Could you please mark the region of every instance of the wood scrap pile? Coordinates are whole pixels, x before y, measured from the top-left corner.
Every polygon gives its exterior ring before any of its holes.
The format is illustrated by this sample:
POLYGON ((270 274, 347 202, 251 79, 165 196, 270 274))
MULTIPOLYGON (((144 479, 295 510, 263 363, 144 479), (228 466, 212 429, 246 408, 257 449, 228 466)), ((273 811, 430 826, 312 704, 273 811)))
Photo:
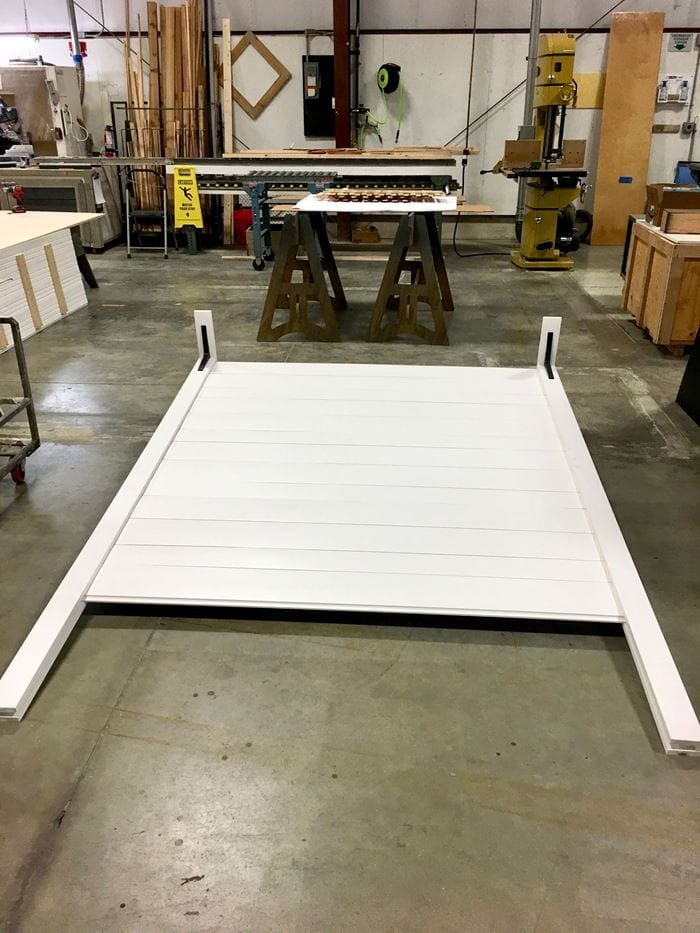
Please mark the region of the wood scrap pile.
MULTIPOLYGON (((147 4, 147 31, 144 39, 140 15, 137 16, 137 36, 130 35, 129 0, 124 0, 126 28, 124 51, 128 108, 126 137, 130 155, 136 158, 164 156, 168 158, 185 157, 197 158, 210 155, 207 128, 206 79, 203 52, 203 26, 200 0, 188 0, 180 6, 164 6, 150 0, 147 4), (147 60, 144 55, 144 44, 147 44, 147 60)), ((157 210, 161 204, 161 195, 157 178, 153 174, 135 173, 136 198, 141 207, 157 210)))

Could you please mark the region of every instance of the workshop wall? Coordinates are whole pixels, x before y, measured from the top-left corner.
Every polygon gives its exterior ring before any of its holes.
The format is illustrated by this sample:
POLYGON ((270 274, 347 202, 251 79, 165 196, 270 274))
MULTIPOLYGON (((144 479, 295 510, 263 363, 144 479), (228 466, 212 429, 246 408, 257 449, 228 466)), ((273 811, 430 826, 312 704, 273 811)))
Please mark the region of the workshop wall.
MULTIPOLYGON (((412 29, 421 31, 471 29, 473 17, 473 0, 433 0, 429 3, 419 0, 360 0, 362 29, 382 31, 412 29)), ((332 28, 332 0, 213 0, 215 19, 230 16, 233 28, 270 31, 332 28)), ((66 4, 56 0, 2 0, 1 33, 26 32, 28 22, 29 31, 62 31, 66 29, 66 4)), ((613 6, 610 0, 542 0, 542 26, 551 30, 570 29, 581 32, 613 6)), ((530 6, 529 0, 500 0, 496 3, 482 1, 478 7, 477 27, 485 30, 525 29, 529 26, 530 6)), ((666 28, 680 29, 698 27, 697 0, 628 0, 619 9, 639 11, 662 10, 666 13, 666 28)), ((124 31, 124 0, 77 0, 84 11, 77 9, 78 27, 94 33, 97 29, 87 13, 102 19, 111 31, 124 31)), ((137 13, 145 18, 146 0, 130 0, 131 29, 135 29, 137 13)))
MULTIPOLYGON (((438 0, 428 5, 417 0, 386 0, 362 4, 363 28, 378 31, 362 36, 361 102, 382 118, 383 110, 375 79, 376 70, 385 60, 400 63, 404 80, 404 113, 399 141, 404 145, 444 144, 465 126, 472 8, 469 2, 438 0), (404 29, 431 30, 413 33, 384 31, 404 29), (439 33, 438 29, 463 30, 439 33)), ((476 39, 472 118, 476 117, 524 78, 529 3, 513 1, 479 5, 479 28, 521 30, 517 32, 480 32, 476 39)), ((306 44, 302 32, 264 35, 263 40, 293 74, 293 79, 255 122, 235 105, 235 136, 251 148, 334 144, 332 140, 307 140, 303 137, 301 67, 306 44)), ((504 139, 514 137, 522 120, 523 94, 521 89, 479 122, 470 135, 470 142, 480 147, 480 155, 470 158, 465 189, 469 200, 491 204, 501 214, 514 210, 516 186, 499 176, 479 176, 479 169, 491 167, 502 156, 504 139)), ((0 64, 11 58, 41 56, 57 64, 71 64, 66 40, 40 34, 66 30, 65 8, 53 0, 26 0, 28 26, 38 37, 25 34, 24 0, 4 0, 0 28, 0 64)), ((85 119, 96 145, 100 144, 105 123, 111 122, 109 100, 124 100, 123 48, 116 38, 105 35, 93 38, 99 27, 79 10, 79 28, 87 32, 85 119)), ((233 27, 245 25, 261 32, 276 30, 330 29, 331 3, 312 0, 283 4, 269 0, 216 0, 217 18, 230 14, 233 27)), ((610 7, 609 0, 562 4, 544 0, 543 23, 546 27, 582 30, 610 7)), ((653 135, 649 181, 672 180, 676 162, 687 157, 689 141, 676 134, 653 135)), ((589 183, 594 183, 601 110, 570 111, 567 122, 567 137, 588 139, 589 183)), ((634 9, 665 9, 667 28, 699 27, 694 0, 634 2, 634 9)), ((607 33, 590 33, 577 43, 576 72, 598 72, 605 69, 607 33)), ((267 85, 264 67, 246 54, 234 71, 234 80, 251 99, 267 85)), ((665 38, 660 72, 693 73, 696 53, 669 52, 665 38)), ((118 33, 124 30, 123 4, 104 1, 104 13, 108 28, 118 33)), ((382 143, 375 134, 367 134, 366 146, 390 148, 394 143, 396 123, 391 117, 382 131, 382 143)), ((658 107, 655 123, 681 123, 687 111, 680 106, 658 107)), ((145 25, 145 0, 131 0, 131 29, 136 29, 136 15, 140 10, 145 25)), ((330 39, 320 37, 312 39, 312 52, 331 53, 330 39)), ((79 0, 82 7, 101 19, 100 0, 79 0)), ((463 144, 463 134, 453 144, 463 144)))

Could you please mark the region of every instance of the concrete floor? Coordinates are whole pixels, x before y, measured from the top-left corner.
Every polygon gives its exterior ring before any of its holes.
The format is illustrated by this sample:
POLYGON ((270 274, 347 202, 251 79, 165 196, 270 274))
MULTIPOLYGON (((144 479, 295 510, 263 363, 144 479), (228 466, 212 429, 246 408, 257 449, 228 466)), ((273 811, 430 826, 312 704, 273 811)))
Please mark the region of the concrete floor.
MULTIPOLYGON (((30 931, 158 930, 235 931, 697 930, 700 913, 699 760, 664 756, 625 638, 533 632, 269 622, 86 616, 22 724, 0 723, 0 929, 30 931)), ((91 259, 101 286, 87 308, 30 340, 26 346, 44 444, 29 463, 28 486, 17 493, 8 478, 0 483, 1 580, 0 669, 10 659, 135 460, 195 359, 191 309, 213 308, 222 359, 532 365, 543 313, 564 316, 559 368, 593 456, 690 694, 700 708, 700 535, 699 430, 673 402, 685 363, 654 347, 619 311, 618 250, 582 250, 573 274, 521 273, 500 257, 447 260, 456 301, 448 348, 362 343, 382 263, 346 262, 340 267, 354 310, 344 313, 344 343, 257 345, 254 338, 268 274, 214 252, 199 257, 142 255, 128 262, 120 249, 91 259)), ((14 361, 0 357, 0 383, 6 388, 14 361)))

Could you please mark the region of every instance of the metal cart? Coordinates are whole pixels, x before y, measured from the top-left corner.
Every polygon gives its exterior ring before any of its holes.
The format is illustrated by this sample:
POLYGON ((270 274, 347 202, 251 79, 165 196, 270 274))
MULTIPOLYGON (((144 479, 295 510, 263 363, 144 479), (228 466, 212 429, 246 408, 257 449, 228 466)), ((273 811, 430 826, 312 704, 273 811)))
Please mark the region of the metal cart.
POLYGON ((20 330, 18 322, 13 317, 0 317, 0 325, 7 325, 11 328, 14 347, 22 388, 23 398, 0 397, 0 480, 9 472, 16 485, 24 484, 26 459, 40 446, 40 440, 34 405, 20 330), (12 437, 5 434, 4 427, 25 411, 30 433, 29 439, 12 437))

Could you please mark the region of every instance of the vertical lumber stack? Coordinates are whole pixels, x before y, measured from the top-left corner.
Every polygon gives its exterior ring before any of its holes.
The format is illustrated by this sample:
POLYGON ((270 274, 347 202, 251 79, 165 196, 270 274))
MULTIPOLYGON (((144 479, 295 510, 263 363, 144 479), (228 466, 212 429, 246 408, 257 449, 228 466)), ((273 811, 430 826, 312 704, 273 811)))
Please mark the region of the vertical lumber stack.
MULTIPOLYGON (((144 56, 144 41, 139 14, 137 18, 137 38, 131 34, 129 0, 124 0, 125 16, 125 72, 128 108, 126 141, 128 154, 136 159, 152 157, 181 158, 209 156, 207 125, 208 114, 205 95, 206 81, 203 54, 203 25, 201 0, 188 0, 179 6, 160 5, 153 0, 147 1, 147 25, 145 38, 148 60, 144 56)), ((160 208, 160 194, 156 177, 138 172, 135 177, 136 198, 141 208, 154 209, 160 208)))
MULTIPOLYGON (((231 48, 231 27, 229 18, 222 18, 222 25, 223 90, 222 95, 222 129, 223 133, 222 146, 222 152, 233 152, 234 146, 233 115, 233 102, 232 73, 230 52, 231 48)), ((233 225, 234 197, 226 194, 223 199, 223 212, 224 216, 223 235, 224 246, 232 246, 233 238, 233 225)))

